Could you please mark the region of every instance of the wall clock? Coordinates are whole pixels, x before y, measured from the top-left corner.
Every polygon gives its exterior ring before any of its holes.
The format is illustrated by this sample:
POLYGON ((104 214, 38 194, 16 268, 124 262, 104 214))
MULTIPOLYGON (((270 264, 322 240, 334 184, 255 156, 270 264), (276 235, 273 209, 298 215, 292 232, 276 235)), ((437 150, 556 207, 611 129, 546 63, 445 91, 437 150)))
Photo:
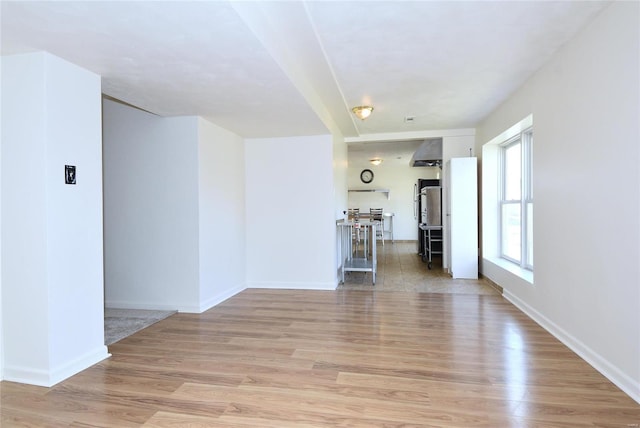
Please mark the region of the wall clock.
POLYGON ((367 183, 367 184, 372 182, 374 177, 373 171, 369 169, 363 169, 360 175, 360 178, 363 183, 367 183))

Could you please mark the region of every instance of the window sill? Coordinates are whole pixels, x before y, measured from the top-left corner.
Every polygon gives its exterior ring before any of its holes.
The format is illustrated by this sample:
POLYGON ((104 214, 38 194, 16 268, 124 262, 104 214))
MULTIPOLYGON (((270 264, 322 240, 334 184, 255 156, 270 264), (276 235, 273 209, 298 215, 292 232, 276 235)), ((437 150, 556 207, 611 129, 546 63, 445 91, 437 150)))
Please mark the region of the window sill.
POLYGON ((486 258, 486 260, 518 277, 532 285, 534 284, 534 275, 532 271, 522 268, 516 264, 505 259, 501 258, 486 258))

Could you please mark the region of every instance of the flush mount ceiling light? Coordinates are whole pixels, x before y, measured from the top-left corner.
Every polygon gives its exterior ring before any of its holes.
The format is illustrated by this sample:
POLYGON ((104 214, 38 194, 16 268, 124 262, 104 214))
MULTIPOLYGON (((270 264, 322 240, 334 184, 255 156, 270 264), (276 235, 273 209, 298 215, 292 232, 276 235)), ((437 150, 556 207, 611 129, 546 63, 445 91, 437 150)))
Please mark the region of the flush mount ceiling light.
POLYGON ((383 159, 379 158, 375 158, 370 160, 370 163, 376 166, 380 165, 383 161, 383 159))
POLYGON ((370 116, 373 110, 373 107, 369 106, 358 106, 353 108, 352 107, 352 111, 359 119, 364 120, 370 116))

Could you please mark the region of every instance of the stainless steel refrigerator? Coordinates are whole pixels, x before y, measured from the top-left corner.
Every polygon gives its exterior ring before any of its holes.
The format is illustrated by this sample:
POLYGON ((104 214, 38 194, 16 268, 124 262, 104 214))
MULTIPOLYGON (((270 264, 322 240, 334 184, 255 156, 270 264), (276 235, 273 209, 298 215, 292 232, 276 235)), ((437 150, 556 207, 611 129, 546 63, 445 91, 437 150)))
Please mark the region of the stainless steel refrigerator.
POLYGON ((441 203, 442 188, 439 186, 428 186, 422 188, 420 194, 420 201, 421 211, 420 224, 430 226, 442 226, 441 203))
POLYGON ((424 255, 424 246, 423 231, 419 225, 434 226, 442 226, 442 189, 440 185, 440 180, 434 179, 419 179, 415 186, 414 211, 414 216, 417 220, 418 240, 417 250, 419 255, 424 255))

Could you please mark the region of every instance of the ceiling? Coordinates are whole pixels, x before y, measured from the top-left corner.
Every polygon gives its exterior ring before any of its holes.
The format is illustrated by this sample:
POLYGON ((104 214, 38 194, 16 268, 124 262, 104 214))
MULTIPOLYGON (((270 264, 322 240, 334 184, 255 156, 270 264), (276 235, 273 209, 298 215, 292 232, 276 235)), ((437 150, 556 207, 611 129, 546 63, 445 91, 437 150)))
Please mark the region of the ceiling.
POLYGON ((351 143, 348 147, 349 165, 360 167, 367 166, 371 159, 382 158, 384 166, 405 166, 409 165, 414 154, 425 140, 420 138, 419 140, 396 141, 379 141, 371 142, 359 141, 351 143))
POLYGON ((366 135, 445 129, 472 128, 517 89, 559 49, 609 3, 598 1, 288 1, 235 2, 221 1, 139 1, 17 2, 1 1, 1 55, 45 50, 102 76, 102 93, 161 116, 198 115, 247 138, 310 135, 338 132, 347 137, 366 140, 366 135), (361 121, 352 115, 349 108, 363 103, 375 106, 371 118, 361 121), (404 122, 407 115, 415 119, 410 123, 404 122))

